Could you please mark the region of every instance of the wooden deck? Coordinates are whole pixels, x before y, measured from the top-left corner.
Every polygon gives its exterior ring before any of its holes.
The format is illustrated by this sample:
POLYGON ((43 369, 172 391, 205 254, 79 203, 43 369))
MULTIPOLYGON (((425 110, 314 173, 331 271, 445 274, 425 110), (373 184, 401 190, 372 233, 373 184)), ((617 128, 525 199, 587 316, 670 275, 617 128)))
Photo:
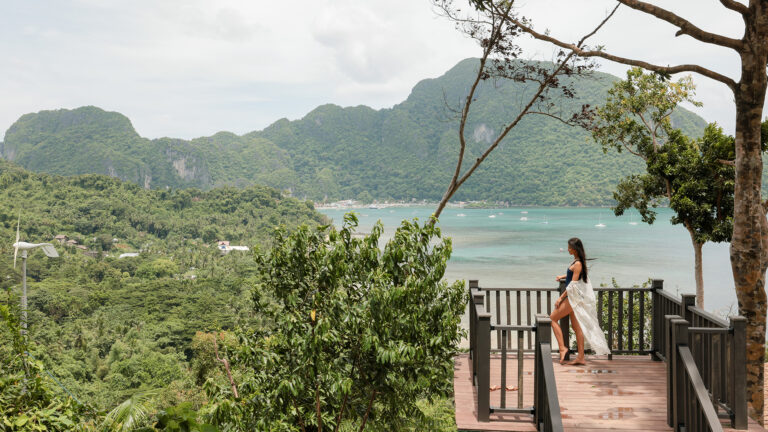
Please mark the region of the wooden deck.
MULTIPOLYGON (((666 402, 665 363, 651 361, 648 356, 614 356, 612 361, 602 358, 588 358, 588 366, 562 366, 555 362, 554 368, 564 427, 565 431, 594 432, 611 430, 632 431, 671 431, 666 422, 666 402)), ((477 422, 477 393, 471 382, 471 364, 466 353, 455 358, 454 389, 457 427, 459 431, 535 431, 531 415, 492 414, 490 423, 477 422)), ((523 407, 531 407, 533 399, 533 357, 524 359, 524 380, 523 407)), ((490 386, 498 385, 500 381, 500 356, 491 355, 490 386)), ((509 358, 507 365, 507 385, 517 385, 517 365, 515 359, 509 358)), ((518 393, 514 391, 506 393, 507 407, 517 407, 518 393)), ((499 407, 501 390, 491 392, 490 404, 494 407, 499 407)), ((750 419, 749 431, 755 432, 766 430, 750 419)), ((724 423, 724 430, 731 431, 728 424, 724 423)))

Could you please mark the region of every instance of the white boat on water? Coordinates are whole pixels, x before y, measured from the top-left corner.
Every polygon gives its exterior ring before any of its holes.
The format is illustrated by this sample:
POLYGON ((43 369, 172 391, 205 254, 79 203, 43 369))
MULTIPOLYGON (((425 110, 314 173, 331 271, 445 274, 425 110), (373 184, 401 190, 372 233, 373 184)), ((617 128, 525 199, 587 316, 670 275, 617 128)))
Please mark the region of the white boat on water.
POLYGON ((528 218, 524 216, 519 219, 522 221, 527 221, 528 219, 528 218))
POLYGON ((490 218, 494 218, 497 216, 493 214, 488 216, 490 218))
POLYGON ((639 223, 635 221, 634 221, 632 213, 630 216, 630 220, 629 224, 632 225, 636 225, 639 223))
POLYGON ((543 221, 540 223, 544 224, 548 224, 548 222, 545 214, 543 217, 543 221))
POLYGON ((606 225, 601 222, 601 215, 599 215, 599 223, 595 225, 595 227, 602 228, 606 227, 606 225))
POLYGON ((466 215, 462 213, 460 213, 456 215, 458 216, 456 217, 465 217, 466 215))

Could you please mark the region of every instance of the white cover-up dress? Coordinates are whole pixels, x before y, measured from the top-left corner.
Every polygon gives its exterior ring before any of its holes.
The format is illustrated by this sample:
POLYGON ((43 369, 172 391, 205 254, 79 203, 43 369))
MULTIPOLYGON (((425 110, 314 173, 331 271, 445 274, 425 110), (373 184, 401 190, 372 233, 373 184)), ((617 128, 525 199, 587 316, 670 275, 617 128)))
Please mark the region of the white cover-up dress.
POLYGON ((586 282, 581 280, 572 280, 566 288, 567 296, 575 316, 583 332, 586 346, 585 349, 591 348, 598 355, 606 355, 610 354, 610 350, 607 344, 604 333, 600 327, 597 317, 596 306, 596 299, 592 285, 588 278, 586 282))

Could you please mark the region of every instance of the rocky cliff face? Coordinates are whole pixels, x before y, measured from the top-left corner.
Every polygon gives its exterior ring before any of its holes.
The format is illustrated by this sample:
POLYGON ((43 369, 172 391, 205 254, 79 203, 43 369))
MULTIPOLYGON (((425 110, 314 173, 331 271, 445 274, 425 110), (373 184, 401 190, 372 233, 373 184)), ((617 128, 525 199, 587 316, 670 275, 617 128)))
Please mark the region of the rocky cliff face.
MULTIPOLYGON (((466 59, 438 78, 424 80, 416 85, 407 99, 391 108, 377 110, 364 106, 345 108, 330 104, 317 107, 300 120, 279 120, 263 130, 241 135, 225 132, 189 140, 169 138, 151 139, 141 138, 125 116, 93 107, 25 114, 9 129, 0 145, 0 155, 28 169, 65 175, 88 173, 104 173, 150 188, 168 188, 265 185, 308 199, 336 199, 366 197, 378 199, 440 199, 455 167, 458 144, 455 118, 446 103, 463 100, 478 63, 476 59, 466 59)), ((454 198, 464 200, 480 199, 542 205, 611 205, 613 188, 622 177, 642 169, 641 163, 613 153, 604 154, 585 132, 543 117, 525 117, 454 198)), ((512 81, 481 84, 467 128, 467 158, 478 158, 520 108, 514 102, 527 91, 526 84, 512 81)), ((598 73, 592 79, 576 82, 572 108, 603 103, 606 90, 617 77, 598 73)), ((692 113, 682 110, 672 120, 691 136, 702 133, 705 121, 692 113)))

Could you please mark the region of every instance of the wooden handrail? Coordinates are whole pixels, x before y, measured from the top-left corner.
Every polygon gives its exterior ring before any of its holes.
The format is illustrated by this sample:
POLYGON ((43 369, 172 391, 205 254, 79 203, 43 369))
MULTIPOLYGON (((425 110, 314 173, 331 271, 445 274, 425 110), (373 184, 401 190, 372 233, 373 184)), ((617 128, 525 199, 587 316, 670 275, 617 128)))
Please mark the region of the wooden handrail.
MULTIPOLYGON (((678 355, 684 367, 686 378, 690 386, 688 393, 689 398, 691 390, 695 397, 702 414, 710 431, 723 431, 716 412, 709 397, 707 390, 704 386, 703 381, 697 368, 690 350, 687 346, 678 346, 678 355)), ((687 420, 686 424, 694 422, 687 420)), ((694 430, 691 428, 686 428, 686 430, 694 430)))
POLYGON ((689 432, 722 432, 722 426, 719 421, 716 411, 692 354, 688 345, 689 337, 689 323, 678 316, 671 315, 666 317, 666 328, 669 338, 669 357, 667 362, 668 392, 668 423, 675 431, 682 430, 689 432))
POLYGON ((562 421, 557 390, 552 362, 551 339, 551 319, 547 316, 539 313, 536 317, 536 343, 534 377, 534 419, 538 431, 555 432, 563 431, 562 421))
MULTIPOLYGON (((676 355, 676 348, 671 339, 670 320, 676 319, 686 323, 686 338, 685 343, 709 400, 729 417, 731 426, 736 429, 747 429, 746 374, 746 339, 745 318, 738 316, 733 316, 726 321, 697 307, 695 303, 695 295, 683 294, 678 302, 663 290, 660 282, 658 288, 653 294, 653 324, 654 330, 653 355, 655 359, 663 360, 670 364, 676 355)), ((668 382, 674 378, 668 372, 668 382)), ((673 396, 670 392, 669 399, 673 396)))
MULTIPOLYGON (((663 281, 654 279, 650 288, 597 288, 598 312, 602 326, 608 333, 608 342, 614 354, 650 354, 653 359, 667 361, 669 390, 668 400, 672 401, 674 381, 684 375, 688 377, 683 381, 689 390, 686 401, 701 407, 702 390, 715 413, 730 417, 732 428, 747 429, 746 377, 746 331, 744 317, 730 317, 728 322, 695 306, 695 296, 686 294, 678 298, 663 290, 663 281), (685 354, 681 354, 680 339, 673 342, 669 326, 672 318, 686 322, 685 354), (677 361, 681 362, 674 377, 671 369, 677 361), (648 309, 652 312, 650 322, 645 319, 648 309)), ((553 370, 550 357, 552 346, 549 317, 558 288, 482 288, 475 279, 470 284, 470 356, 472 360, 473 382, 478 388, 478 420, 487 422, 491 413, 533 411, 538 427, 547 427, 544 423, 562 424, 561 419, 549 421, 550 410, 557 401, 553 370), (522 351, 534 355, 534 408, 523 408, 520 399, 517 408, 507 408, 504 396, 500 407, 490 407, 490 353, 501 353, 503 369, 508 352, 514 354, 513 338, 517 339, 518 360, 522 351), (550 375, 547 369, 552 369, 551 379, 546 378, 550 375)), ((568 322, 561 321, 566 346, 569 340, 568 322)), ((676 412, 670 404, 668 422, 672 425, 672 413, 676 412)), ((704 418, 708 408, 700 408, 699 413, 704 418)))

